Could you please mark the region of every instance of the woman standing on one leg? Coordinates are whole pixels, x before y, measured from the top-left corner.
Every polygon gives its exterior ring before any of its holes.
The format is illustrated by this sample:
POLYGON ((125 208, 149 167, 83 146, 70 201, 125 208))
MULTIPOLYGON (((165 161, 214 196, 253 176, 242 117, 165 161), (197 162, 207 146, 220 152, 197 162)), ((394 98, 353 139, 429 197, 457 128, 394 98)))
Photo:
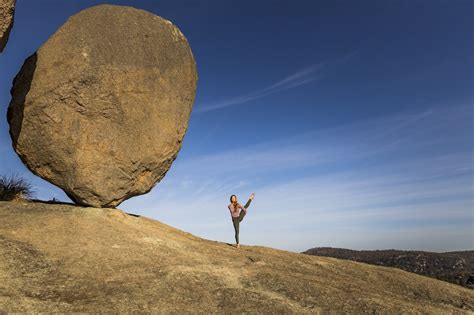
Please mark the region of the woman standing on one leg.
POLYGON ((236 247, 240 249, 239 238, 239 225, 240 223, 243 219, 247 212, 247 209, 253 199, 256 193, 252 193, 249 198, 248 202, 243 207, 238 203, 236 195, 231 195, 230 200, 231 203, 228 206, 231 216, 235 232, 236 247), (244 211, 239 211, 242 210, 244 211))

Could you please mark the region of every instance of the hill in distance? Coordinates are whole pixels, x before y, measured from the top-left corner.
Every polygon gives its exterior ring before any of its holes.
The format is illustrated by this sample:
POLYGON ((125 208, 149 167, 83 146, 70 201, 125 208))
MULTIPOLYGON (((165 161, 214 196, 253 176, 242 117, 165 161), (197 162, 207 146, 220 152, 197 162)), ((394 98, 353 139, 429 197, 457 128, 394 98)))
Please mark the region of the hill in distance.
POLYGON ((440 253, 421 251, 408 251, 391 249, 387 250, 353 250, 341 248, 321 247, 316 247, 303 252, 305 254, 343 259, 388 267, 393 267, 457 284, 474 290, 474 251, 460 251, 440 253))
POLYGON ((457 285, 394 268, 379 266, 327 257, 313 256, 260 246, 241 245, 240 250, 226 243, 201 238, 148 218, 129 214, 117 209, 97 209, 64 204, 53 204, 21 201, 17 202, 0 202, 0 313, 47 313, 62 312, 111 313, 240 313, 289 314, 364 313, 471 314, 474 310, 474 291, 457 285))

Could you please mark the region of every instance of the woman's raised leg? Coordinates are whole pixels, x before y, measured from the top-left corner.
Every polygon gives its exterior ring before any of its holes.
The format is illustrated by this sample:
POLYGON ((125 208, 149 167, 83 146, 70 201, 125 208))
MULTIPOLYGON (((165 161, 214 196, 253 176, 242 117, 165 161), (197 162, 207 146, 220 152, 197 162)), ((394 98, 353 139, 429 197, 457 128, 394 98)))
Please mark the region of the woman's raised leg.
POLYGON ((250 204, 252 200, 253 199, 249 199, 245 205, 244 204, 244 208, 246 208, 247 209, 250 204))
MULTIPOLYGON (((241 222, 246 214, 246 213, 247 212, 242 210, 239 215, 239 222, 241 222)), ((249 199, 247 203, 244 206, 245 209, 247 209, 251 202, 251 199, 249 199)))

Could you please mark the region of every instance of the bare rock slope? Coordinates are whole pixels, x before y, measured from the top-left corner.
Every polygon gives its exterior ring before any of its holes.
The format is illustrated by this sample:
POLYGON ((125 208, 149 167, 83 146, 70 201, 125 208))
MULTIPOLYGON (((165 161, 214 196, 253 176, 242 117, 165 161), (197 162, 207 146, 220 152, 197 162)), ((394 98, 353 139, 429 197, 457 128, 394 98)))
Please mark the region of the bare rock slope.
POLYGON ((60 187, 78 204, 99 207, 114 207, 130 197, 146 193, 164 177, 181 148, 183 139, 187 130, 197 85, 197 73, 195 61, 187 40, 178 28, 169 21, 146 11, 127 6, 107 5, 98 5, 83 10, 72 16, 32 55, 27 59, 13 82, 12 97, 8 111, 8 120, 14 149, 29 169, 37 175, 60 187))
POLYGON ((130 215, 116 209, 99 209, 57 204, 0 202, 0 312, 24 312, 153 313, 263 313, 267 314, 286 313, 346 313, 359 314, 364 313, 471 314, 474 310, 474 292, 460 286, 397 269, 325 257, 312 256, 259 246, 243 246, 239 250, 226 243, 203 239, 148 218, 130 215))
POLYGON ((10 31, 13 25, 14 20, 14 16, 15 6, 16 0, 0 0, 0 52, 3 51, 7 43, 9 37, 10 31))

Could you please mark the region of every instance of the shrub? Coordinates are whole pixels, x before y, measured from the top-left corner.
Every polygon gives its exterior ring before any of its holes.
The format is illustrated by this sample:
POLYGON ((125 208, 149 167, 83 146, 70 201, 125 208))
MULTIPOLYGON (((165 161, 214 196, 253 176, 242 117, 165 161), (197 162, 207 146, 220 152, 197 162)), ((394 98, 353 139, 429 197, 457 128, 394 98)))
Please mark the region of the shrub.
POLYGON ((13 176, 9 177, 5 176, 0 176, 0 201, 11 201, 15 200, 31 198, 33 194, 32 187, 26 180, 21 177, 13 176))

